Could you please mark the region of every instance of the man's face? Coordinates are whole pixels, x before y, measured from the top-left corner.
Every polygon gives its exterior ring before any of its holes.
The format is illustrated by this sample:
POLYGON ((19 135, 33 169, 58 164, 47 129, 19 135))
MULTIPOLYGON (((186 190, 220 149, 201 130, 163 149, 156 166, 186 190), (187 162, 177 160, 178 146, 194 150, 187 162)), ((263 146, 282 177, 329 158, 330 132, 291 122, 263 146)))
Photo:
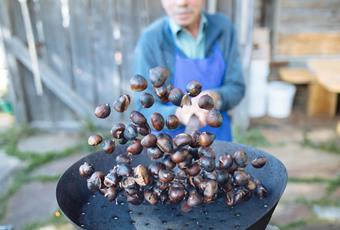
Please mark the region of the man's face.
POLYGON ((183 27, 185 27, 189 26, 193 24, 199 19, 202 8, 203 2, 203 0, 162 0, 162 4, 168 16, 173 20, 179 25, 183 27))

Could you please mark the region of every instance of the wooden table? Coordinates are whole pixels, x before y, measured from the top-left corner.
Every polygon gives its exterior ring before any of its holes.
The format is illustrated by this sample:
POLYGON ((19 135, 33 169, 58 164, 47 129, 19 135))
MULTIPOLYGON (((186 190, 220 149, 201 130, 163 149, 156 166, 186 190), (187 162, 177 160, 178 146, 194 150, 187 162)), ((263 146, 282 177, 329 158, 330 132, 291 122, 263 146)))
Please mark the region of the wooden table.
POLYGON ((309 93, 308 114, 312 116, 317 115, 327 115, 330 117, 334 117, 336 113, 337 101, 338 93, 340 93, 340 59, 332 60, 324 60, 326 59, 319 60, 310 60, 307 64, 311 71, 315 76, 315 80, 311 84, 309 89, 309 93))

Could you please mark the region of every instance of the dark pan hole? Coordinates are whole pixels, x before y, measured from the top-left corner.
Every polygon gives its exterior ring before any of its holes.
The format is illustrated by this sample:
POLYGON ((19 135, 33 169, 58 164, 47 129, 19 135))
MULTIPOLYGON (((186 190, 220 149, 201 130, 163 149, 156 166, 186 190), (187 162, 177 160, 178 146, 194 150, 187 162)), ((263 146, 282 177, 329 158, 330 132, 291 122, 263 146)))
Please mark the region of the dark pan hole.
POLYGON ((151 224, 150 223, 146 223, 143 225, 147 226, 151 224))

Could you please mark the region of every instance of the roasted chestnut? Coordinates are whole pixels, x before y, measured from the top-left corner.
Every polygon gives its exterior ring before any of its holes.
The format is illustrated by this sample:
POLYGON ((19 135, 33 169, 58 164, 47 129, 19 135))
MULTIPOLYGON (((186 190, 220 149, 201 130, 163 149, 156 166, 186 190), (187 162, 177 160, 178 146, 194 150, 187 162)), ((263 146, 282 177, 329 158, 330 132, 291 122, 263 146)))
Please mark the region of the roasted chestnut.
POLYGON ((130 164, 131 162, 131 158, 126 154, 119 154, 118 156, 117 154, 116 161, 117 163, 124 164, 130 164))
POLYGON ((159 172, 161 169, 165 169, 166 168, 164 164, 160 162, 151 162, 149 166, 148 167, 149 170, 151 174, 158 177, 159 172))
POLYGON ((234 205, 235 203, 234 198, 234 194, 233 190, 229 190, 231 191, 226 192, 225 197, 225 203, 230 207, 234 205))
POLYGON ((206 156, 210 157, 214 159, 216 158, 216 154, 214 150, 212 149, 214 148, 208 147, 200 147, 198 150, 199 155, 202 156, 206 156))
POLYGON ((88 178, 94 173, 94 169, 92 165, 91 165, 86 162, 84 162, 79 168, 80 177, 81 176, 87 178, 88 178))
POLYGON ((159 181, 166 183, 168 183, 172 181, 175 177, 175 173, 174 175, 173 171, 166 169, 162 169, 159 171, 158 178, 159 176, 159 181))
POLYGON ((254 168, 261 168, 266 164, 267 160, 265 157, 258 157, 251 162, 251 163, 254 168))
POLYGON ((147 121, 143 114, 137 111, 132 111, 130 114, 130 119, 135 125, 140 126, 144 126, 147 122, 147 121))
POLYGON ((115 170, 117 174, 117 175, 122 176, 128 176, 130 175, 132 171, 131 167, 125 164, 120 164, 116 166, 115 170))
POLYGON ((201 96, 198 101, 198 106, 203 109, 208 110, 210 110, 214 108, 214 102, 212 97, 207 94, 202 96, 201 96))
POLYGON ((144 108, 150 108, 154 103, 154 97, 149 93, 144 92, 140 95, 139 100, 140 102, 144 108))
POLYGON ((201 167, 202 168, 206 171, 208 172, 212 172, 215 168, 215 162, 214 158, 205 156, 203 156, 199 159, 199 163, 201 167))
POLYGON ((87 179, 87 186, 90 191, 95 192, 102 188, 103 188, 104 184, 103 183, 105 175, 104 173, 100 171, 97 171, 93 173, 89 179, 87 179))
POLYGON ((127 147, 127 151, 128 153, 133 155, 137 155, 141 153, 143 149, 143 145, 142 147, 141 142, 139 139, 134 139, 136 140, 133 140, 131 144, 129 144, 131 145, 127 147))
POLYGON ((174 114, 170 115, 169 115, 168 119, 166 121, 166 125, 168 129, 175 129, 179 126, 180 122, 176 115, 172 115, 174 114))
POLYGON ((157 141, 157 137, 153 134, 150 134, 146 135, 146 136, 142 138, 141 142, 142 146, 148 148, 157 146, 156 145, 157 141))
POLYGON ((137 126, 136 129, 137 127, 137 131, 140 135, 145 136, 151 133, 151 130, 149 125, 147 124, 149 123, 145 123, 145 124, 141 126, 137 126))
POLYGON ((205 147, 206 147, 210 146, 213 142, 215 138, 215 135, 211 133, 207 132, 202 132, 199 137, 199 142, 200 146, 205 147))
POLYGON ((158 199, 157 195, 153 192, 149 190, 145 190, 144 193, 144 199, 149 203, 152 205, 153 205, 157 204, 158 200, 158 199))
POLYGON ((170 155, 166 155, 163 159, 162 163, 165 165, 167 169, 172 169, 176 166, 176 162, 175 164, 171 159, 170 155))
POLYGON ((104 185, 107 187, 117 186, 120 181, 120 177, 116 174, 115 170, 112 170, 105 176, 104 181, 104 185))
POLYGON ((181 106, 182 99, 184 95, 184 94, 181 89, 177 88, 175 88, 171 90, 168 96, 169 101, 173 104, 177 106, 181 106))
POLYGON ((123 134, 125 129, 125 125, 122 123, 116 123, 112 128, 110 132, 111 132, 111 134, 114 138, 119 139, 123 138, 124 135, 123 134))
POLYGON ((202 86, 198 81, 192 80, 194 81, 191 81, 187 84, 186 89, 190 96, 193 97, 194 97, 201 93, 202 87, 202 86))
POLYGON ((151 119, 152 126, 158 131, 162 130, 164 126, 164 120, 163 116, 159 113, 156 112, 152 114, 151 119))
POLYGON ((159 159, 162 157, 163 157, 164 153, 165 152, 161 151, 158 147, 149 147, 147 150, 147 155, 148 155, 150 159, 154 160, 159 159))
POLYGON ((192 137, 188 134, 184 133, 183 133, 176 135, 176 136, 173 140, 174 144, 178 147, 181 147, 186 145, 190 145, 192 141, 192 137))
POLYGON ((200 146, 199 139, 199 138, 201 134, 201 132, 197 130, 196 130, 191 133, 192 141, 190 144, 191 147, 196 148, 200 146))
POLYGON ((176 163, 178 164, 178 163, 182 162, 186 159, 189 154, 188 150, 184 148, 181 149, 176 151, 175 153, 171 154, 171 160, 176 163))
POLYGON ((143 201, 143 196, 141 194, 137 193, 138 194, 130 195, 126 195, 127 201, 131 204, 136 205, 140 205, 143 201))
POLYGON ((222 154, 221 156, 220 154, 219 161, 219 165, 218 165, 220 169, 227 169, 232 165, 233 161, 233 157, 229 154, 222 154))
POLYGON ((141 164, 134 168, 134 178, 136 183, 141 186, 145 186, 151 183, 151 176, 149 171, 147 167, 141 164))
POLYGON ((184 188, 176 187, 172 187, 172 185, 169 189, 169 198, 170 202, 174 204, 178 203, 183 200, 184 196, 185 196, 185 192, 184 188))
POLYGON ((126 111, 128 107, 130 104, 130 100, 131 100, 129 95, 125 94, 126 95, 121 95, 113 104, 113 108, 118 112, 122 112, 126 111))
POLYGON ((157 147, 161 150, 166 153, 171 153, 173 150, 173 145, 172 141, 171 136, 162 133, 158 135, 157 140, 157 147))
POLYGON ((223 122, 223 118, 219 110, 215 109, 211 109, 208 113, 207 118, 206 116, 206 121, 209 126, 215 127, 219 127, 221 126, 223 122))
POLYGON ((181 212, 186 213, 190 212, 191 210, 192 212, 192 207, 189 205, 187 201, 183 201, 185 202, 182 202, 181 207, 181 212))
POLYGON ((161 67, 155 67, 149 70, 149 77, 154 87, 159 87, 163 85, 167 79, 169 75, 169 71, 165 68, 161 67))
POLYGON ((146 89, 147 87, 147 83, 146 79, 142 76, 137 74, 138 75, 133 76, 130 80, 130 86, 131 90, 136 91, 142 91, 146 89))
POLYGON ((193 164, 189 167, 185 169, 186 173, 190 176, 195 176, 199 174, 201 170, 201 168, 199 164, 197 163, 195 163, 193 164))
POLYGON ((233 156, 235 162, 238 166, 243 168, 247 166, 248 162, 248 157, 246 153, 244 151, 240 150, 238 151, 236 151, 233 156))
POLYGON ((126 127, 124 131, 124 137, 128 140, 132 140, 136 138, 137 136, 137 130, 136 126, 135 126, 131 124, 130 124, 127 126, 126 127))
POLYGON ((156 94, 160 99, 163 103, 165 103, 169 101, 169 97, 168 99, 169 94, 172 89, 172 86, 170 85, 166 85, 168 86, 163 85, 163 86, 156 88, 154 88, 154 90, 156 94))
POLYGON ((109 104, 102 104, 100 105, 95 108, 95 112, 94 113, 96 117, 103 119, 109 116, 111 111, 109 104))
POLYGON ((242 171, 235 171, 234 174, 234 181, 235 181, 237 185, 242 186, 247 185, 249 181, 250 177, 246 172, 242 171))
POLYGON ((91 146, 95 146, 101 143, 103 139, 100 135, 91 135, 88 139, 88 144, 91 146))
POLYGON ((116 199, 118 194, 117 193, 117 189, 114 187, 111 187, 103 189, 104 193, 104 197, 106 198, 110 201, 112 201, 116 199))
POLYGON ((217 196, 218 185, 216 181, 212 180, 208 180, 210 181, 207 181, 205 187, 203 195, 204 193, 204 200, 209 202, 216 198, 217 196))
POLYGON ((188 198, 187 203, 190 207, 194 207, 200 205, 203 201, 203 197, 195 190, 191 190, 189 193, 189 194, 188 198))
POLYGON ((220 184, 226 184, 224 183, 228 182, 229 178, 229 173, 225 170, 216 170, 217 176, 217 182, 220 184))
POLYGON ((104 151, 109 154, 113 153, 113 152, 115 149, 115 142, 111 140, 105 140, 102 145, 102 147, 103 151, 104 151))

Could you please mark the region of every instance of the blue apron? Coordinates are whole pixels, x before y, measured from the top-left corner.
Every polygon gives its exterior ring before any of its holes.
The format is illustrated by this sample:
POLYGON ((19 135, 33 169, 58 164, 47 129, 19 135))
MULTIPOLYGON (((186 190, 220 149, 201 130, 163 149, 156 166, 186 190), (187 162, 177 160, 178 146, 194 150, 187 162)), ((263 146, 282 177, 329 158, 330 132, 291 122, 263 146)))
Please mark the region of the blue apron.
MULTIPOLYGON (((199 81, 202 85, 202 90, 207 90, 219 87, 223 84, 224 76, 226 69, 226 67, 223 56, 217 45, 215 45, 212 54, 208 57, 200 59, 191 59, 186 57, 177 49, 175 60, 175 70, 174 74, 173 83, 174 87, 182 89, 185 93, 187 83, 193 80, 199 81)), ((213 133, 216 135, 216 140, 232 141, 231 122, 227 112, 223 111, 221 113, 223 117, 223 123, 220 127, 216 128, 208 126, 200 128, 200 131, 205 131, 213 133)), ((174 136, 185 131, 185 128, 182 127, 175 130, 166 130, 170 135, 174 136)))

